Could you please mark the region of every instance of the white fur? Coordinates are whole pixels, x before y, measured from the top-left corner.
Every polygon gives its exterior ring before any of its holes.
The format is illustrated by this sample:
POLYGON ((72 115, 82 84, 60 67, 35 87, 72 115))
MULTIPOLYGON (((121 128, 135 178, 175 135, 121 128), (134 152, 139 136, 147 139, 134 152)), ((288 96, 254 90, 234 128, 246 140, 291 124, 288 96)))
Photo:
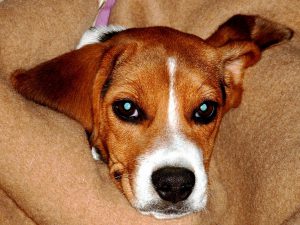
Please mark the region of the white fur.
POLYGON ((100 160, 100 155, 97 151, 95 147, 92 147, 91 152, 93 159, 97 161, 100 160))
POLYGON ((176 67, 177 67, 175 58, 171 57, 167 59, 167 65, 169 73, 169 92, 168 115, 167 134, 165 139, 157 138, 152 148, 145 154, 139 157, 138 161, 136 177, 134 190, 136 199, 135 203, 135 207, 140 210, 144 214, 151 214, 157 218, 162 219, 167 219, 179 217, 202 209, 205 207, 207 200, 206 190, 207 182, 207 176, 204 167, 202 154, 200 149, 191 141, 186 138, 185 135, 180 132, 180 125, 176 95, 175 91, 176 71, 176 67), (154 171, 165 166, 171 166, 184 167, 194 172, 196 180, 194 188, 190 196, 185 201, 185 206, 189 208, 189 211, 180 212, 179 210, 177 214, 165 214, 161 212, 155 211, 155 206, 159 204, 162 201, 152 185, 151 176, 154 171), (154 206, 150 211, 143 210, 150 206, 148 205, 154 206))
POLYGON ((169 57, 167 61, 167 64, 169 72, 169 95, 168 114, 168 120, 169 128, 171 131, 172 132, 176 132, 178 124, 178 114, 176 98, 175 93, 175 81, 176 65, 176 61, 173 57, 169 57))
POLYGON ((118 32, 126 29, 125 27, 112 25, 107 25, 109 26, 93 27, 92 27, 85 32, 82 37, 79 43, 76 47, 76 49, 82 48, 84 46, 89 44, 93 44, 101 42, 101 40, 106 34, 114 32, 118 32))

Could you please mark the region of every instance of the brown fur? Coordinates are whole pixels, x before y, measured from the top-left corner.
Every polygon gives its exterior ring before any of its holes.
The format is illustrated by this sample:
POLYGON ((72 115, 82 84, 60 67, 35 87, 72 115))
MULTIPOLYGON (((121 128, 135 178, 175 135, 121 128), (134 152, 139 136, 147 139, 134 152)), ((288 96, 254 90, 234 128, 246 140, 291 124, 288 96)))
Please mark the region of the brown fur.
POLYGON ((279 42, 284 39, 288 40, 292 38, 294 32, 290 29, 277 23, 265 19, 259 16, 243 15, 235 15, 219 27, 217 31, 212 34, 207 40, 208 43, 214 46, 222 46, 229 42, 234 41, 254 41, 261 50, 263 50, 279 42))

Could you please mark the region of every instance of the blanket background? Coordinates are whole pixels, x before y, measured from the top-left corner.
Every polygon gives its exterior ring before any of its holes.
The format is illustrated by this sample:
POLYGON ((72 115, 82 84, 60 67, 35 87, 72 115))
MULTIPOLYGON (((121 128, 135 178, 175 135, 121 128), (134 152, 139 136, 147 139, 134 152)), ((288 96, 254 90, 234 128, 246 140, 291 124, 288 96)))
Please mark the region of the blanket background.
POLYGON ((300 223, 300 153, 299 93, 300 79, 300 41, 299 37, 300 21, 299 11, 300 2, 296 0, 255 1, 203 0, 171 1, 131 0, 117 2, 112 12, 110 23, 133 27, 138 26, 165 25, 198 35, 205 38, 230 16, 240 13, 257 14, 289 26, 296 32, 292 41, 270 49, 264 53, 261 61, 254 67, 248 70, 245 77, 245 90, 242 106, 228 113, 223 120, 213 156, 210 173, 210 201, 206 211, 177 220, 167 221, 160 221, 141 215, 131 208, 125 199, 116 189, 108 178, 106 166, 92 161, 84 131, 78 123, 61 114, 26 100, 13 91, 8 81, 9 74, 16 68, 28 68, 74 48, 84 30, 93 22, 97 9, 97 2, 93 0, 49 0, 45 1, 31 0, 6 0, 0 4, 0 140, 0 224, 159 224, 224 224, 269 225, 291 224, 295 225, 300 223))

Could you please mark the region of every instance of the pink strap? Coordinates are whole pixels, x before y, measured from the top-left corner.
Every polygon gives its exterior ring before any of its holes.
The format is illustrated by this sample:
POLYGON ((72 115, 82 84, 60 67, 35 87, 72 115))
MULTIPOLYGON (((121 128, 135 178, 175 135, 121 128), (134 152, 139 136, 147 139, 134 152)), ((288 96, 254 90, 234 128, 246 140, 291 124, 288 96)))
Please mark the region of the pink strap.
POLYGON ((95 27, 103 26, 107 26, 111 10, 114 5, 116 0, 107 0, 105 3, 104 7, 100 8, 97 16, 95 22, 95 27))

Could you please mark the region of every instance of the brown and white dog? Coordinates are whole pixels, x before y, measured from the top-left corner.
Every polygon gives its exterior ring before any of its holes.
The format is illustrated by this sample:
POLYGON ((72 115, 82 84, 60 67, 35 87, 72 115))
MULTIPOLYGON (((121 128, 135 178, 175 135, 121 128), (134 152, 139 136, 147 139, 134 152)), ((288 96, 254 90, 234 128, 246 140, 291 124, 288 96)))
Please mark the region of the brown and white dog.
POLYGON ((69 52, 27 71, 19 70, 13 73, 11 81, 15 89, 27 98, 62 112, 80 122, 90 135, 90 144, 99 150, 104 161, 108 163, 111 176, 117 186, 135 208, 145 214, 151 214, 158 218, 174 218, 203 209, 207 202, 208 169, 214 143, 223 115, 230 109, 240 104, 243 90, 243 78, 244 70, 258 62, 262 51, 272 45, 291 38, 293 33, 290 29, 257 16, 235 15, 217 29, 206 41, 196 36, 165 27, 136 28, 130 29, 117 28, 102 33, 98 30, 86 36, 79 45, 80 49, 69 52), (93 44, 100 38, 102 42, 93 44))

